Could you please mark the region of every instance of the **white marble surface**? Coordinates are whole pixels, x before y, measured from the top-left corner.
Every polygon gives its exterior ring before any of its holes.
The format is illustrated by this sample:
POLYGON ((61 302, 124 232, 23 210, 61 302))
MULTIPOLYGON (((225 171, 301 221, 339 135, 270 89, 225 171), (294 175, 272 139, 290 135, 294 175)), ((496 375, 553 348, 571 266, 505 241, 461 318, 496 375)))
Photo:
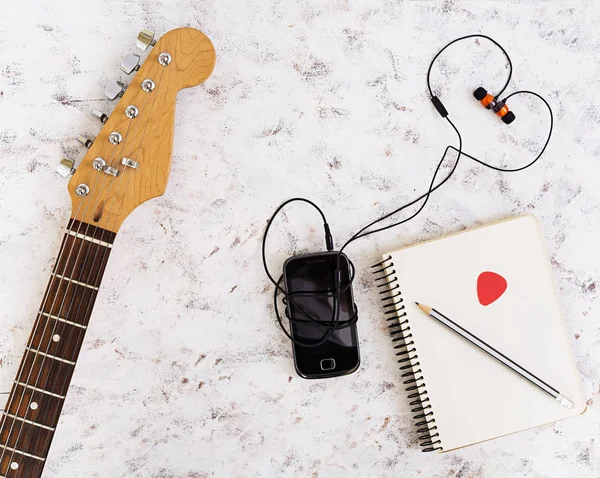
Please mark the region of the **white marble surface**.
MULTIPOLYGON (((205 85, 179 94, 172 171, 166 195, 139 208, 126 222, 118 237, 46 469, 45 477, 127 477, 176 478, 269 476, 560 477, 600 477, 600 420, 593 409, 600 404, 599 273, 600 268, 599 151, 600 4, 592 2, 366 1, 237 2, 232 0, 122 1, 3 0, 0 5, 0 345, 1 383, 8 388, 35 316, 70 212, 65 182, 52 173, 57 160, 65 153, 81 159, 83 152, 71 138, 77 131, 93 135, 100 128, 86 113, 92 107, 111 110, 101 91, 106 81, 117 74, 121 55, 133 46, 138 29, 148 26, 162 32, 184 24, 200 28, 214 41, 218 54, 217 69, 205 85), (412 420, 367 268, 387 249, 521 212, 534 212, 545 230, 586 399, 592 410, 584 416, 439 456, 421 453, 415 444, 412 420), (454 178, 433 198, 422 216, 401 228, 356 243, 348 251, 359 269, 354 291, 360 311, 361 369, 352 376, 324 381, 304 381, 294 374, 289 344, 276 325, 271 308, 271 290, 260 265, 260 239, 266 219, 283 199, 302 194, 318 202, 329 216, 338 244, 369 219, 422 192, 445 145, 456 138, 428 101, 424 79, 431 56, 450 39, 473 32, 489 33, 507 47, 515 65, 513 88, 531 88, 546 96, 555 110, 556 130, 548 151, 538 165, 524 173, 503 176, 463 160, 454 178)), ((479 106, 470 95, 477 86, 497 88, 506 72, 502 57, 484 42, 456 46, 434 70, 433 80, 464 137, 466 150, 506 164, 522 164, 539 148, 549 119, 537 102, 515 98, 510 104, 518 120, 509 128, 479 106)), ((277 270, 289 254, 321 248, 320 225, 314 213, 297 205, 272 232, 270 265, 277 270)))

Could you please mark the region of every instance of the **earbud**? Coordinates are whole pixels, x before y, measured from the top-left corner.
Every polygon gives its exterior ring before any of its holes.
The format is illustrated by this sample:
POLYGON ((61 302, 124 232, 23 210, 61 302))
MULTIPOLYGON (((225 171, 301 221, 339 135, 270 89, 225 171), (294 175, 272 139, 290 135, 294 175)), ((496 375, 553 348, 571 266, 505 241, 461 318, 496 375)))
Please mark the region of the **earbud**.
POLYGON ((505 124, 509 124, 513 122, 516 118, 513 112, 509 111, 509 109, 506 105, 504 101, 498 100, 493 96, 487 93, 487 91, 483 87, 479 87, 473 92, 474 96, 486 109, 490 109, 494 111, 502 120, 505 124))

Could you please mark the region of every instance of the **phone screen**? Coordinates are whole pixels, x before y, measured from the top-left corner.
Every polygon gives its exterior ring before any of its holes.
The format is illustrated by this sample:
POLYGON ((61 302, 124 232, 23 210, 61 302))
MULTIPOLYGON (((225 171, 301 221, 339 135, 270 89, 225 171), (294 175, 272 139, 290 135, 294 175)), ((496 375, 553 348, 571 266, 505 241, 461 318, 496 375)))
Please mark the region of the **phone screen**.
MULTIPOLYGON (((294 354, 297 371, 302 376, 309 378, 320 378, 345 374, 355 371, 360 363, 356 325, 334 331, 325 343, 316 347, 305 347, 294 343, 294 354)), ((285 268, 287 293, 302 292, 332 292, 334 288, 334 272, 337 252, 304 255, 288 260, 285 268)), ((312 317, 323 322, 330 322, 334 316, 333 296, 308 297, 296 296, 293 301, 288 301, 289 313, 294 320, 291 324, 292 336, 297 340, 308 343, 318 341, 327 330, 314 324, 299 311, 298 306, 312 317)), ((353 313, 353 300, 352 291, 350 287, 340 296, 340 322, 349 320, 353 313)), ((349 264, 347 258, 342 254, 340 266, 343 285, 349 281, 349 264)))

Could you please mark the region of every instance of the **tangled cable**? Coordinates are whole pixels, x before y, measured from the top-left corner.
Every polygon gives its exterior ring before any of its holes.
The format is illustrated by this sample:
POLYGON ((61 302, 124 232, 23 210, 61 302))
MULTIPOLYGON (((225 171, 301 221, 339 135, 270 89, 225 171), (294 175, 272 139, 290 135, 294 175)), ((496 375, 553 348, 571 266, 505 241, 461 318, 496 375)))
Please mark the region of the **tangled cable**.
MULTIPOLYGON (((274 307, 276 316, 280 326, 288 338, 298 345, 313 348, 326 342, 333 332, 356 323, 358 319, 358 312, 355 304, 352 317, 346 321, 340 321, 340 297, 352 284, 355 274, 354 266, 350 260, 351 272, 348 282, 342 283, 341 261, 344 249, 353 242, 359 239, 403 224, 413 219, 423 210, 431 195, 452 177, 462 156, 466 157, 490 169, 501 172, 516 172, 524 170, 535 164, 545 151, 552 136, 554 119, 552 109, 547 101, 538 93, 527 90, 522 90, 511 93, 502 100, 497 99, 506 90, 512 76, 512 63, 508 54, 500 44, 486 35, 474 34, 461 37, 450 42, 435 55, 428 68, 426 80, 431 99, 437 111, 450 125, 458 137, 458 148, 450 144, 446 147, 429 184, 427 191, 415 199, 376 219, 363 227, 346 241, 336 254, 336 267, 334 271, 334 286, 332 291, 299 292, 289 293, 281 286, 283 275, 277 280, 270 274, 266 261, 266 242, 268 233, 274 220, 283 208, 290 203, 298 201, 307 203, 317 210, 323 221, 326 248, 329 252, 335 248, 329 225, 323 212, 314 202, 304 198, 293 198, 286 201, 278 207, 268 222, 262 240, 262 259, 265 272, 270 281, 274 284, 274 307), (499 111, 494 110, 499 116, 501 109, 509 98, 518 95, 531 95, 540 99, 548 109, 550 122, 547 138, 542 148, 532 161, 518 168, 503 168, 490 164, 463 151, 463 142, 461 134, 449 117, 448 112, 431 87, 430 79, 432 67, 442 52, 455 43, 470 38, 483 38, 489 40, 502 51, 506 58, 509 69, 508 77, 504 85, 496 95, 490 100, 492 105, 497 105, 499 111), (324 333, 320 339, 310 343, 298 341, 285 329, 278 307, 278 297, 281 292, 286 307, 290 301, 303 317, 323 329, 324 333), (330 322, 309 315, 295 300, 297 296, 310 297, 333 297, 333 312, 330 322), (375 225, 422 201, 416 212, 399 221, 372 229, 375 225), (450 150, 457 152, 456 159, 448 175, 436 184, 436 179, 440 169, 450 150)), ((288 319, 292 322, 300 320, 287 313, 288 319)))

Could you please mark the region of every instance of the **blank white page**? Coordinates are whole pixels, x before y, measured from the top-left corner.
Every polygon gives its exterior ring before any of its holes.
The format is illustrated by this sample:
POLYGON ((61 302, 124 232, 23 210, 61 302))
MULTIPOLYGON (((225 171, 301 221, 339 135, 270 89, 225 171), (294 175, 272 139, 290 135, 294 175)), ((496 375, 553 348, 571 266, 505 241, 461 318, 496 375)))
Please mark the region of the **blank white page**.
POLYGON ((537 220, 532 215, 525 215, 406 248, 384 255, 384 259, 391 255, 402 295, 425 384, 444 451, 468 445, 580 414, 585 411, 586 405, 581 394, 578 375, 566 329, 546 248, 537 220), (550 396, 527 381, 424 313, 415 305, 415 301, 433 307, 549 384, 574 403, 574 409, 564 408, 550 396), (496 272, 507 280, 506 292, 487 307, 480 304, 477 294, 477 278, 484 271, 496 272))

